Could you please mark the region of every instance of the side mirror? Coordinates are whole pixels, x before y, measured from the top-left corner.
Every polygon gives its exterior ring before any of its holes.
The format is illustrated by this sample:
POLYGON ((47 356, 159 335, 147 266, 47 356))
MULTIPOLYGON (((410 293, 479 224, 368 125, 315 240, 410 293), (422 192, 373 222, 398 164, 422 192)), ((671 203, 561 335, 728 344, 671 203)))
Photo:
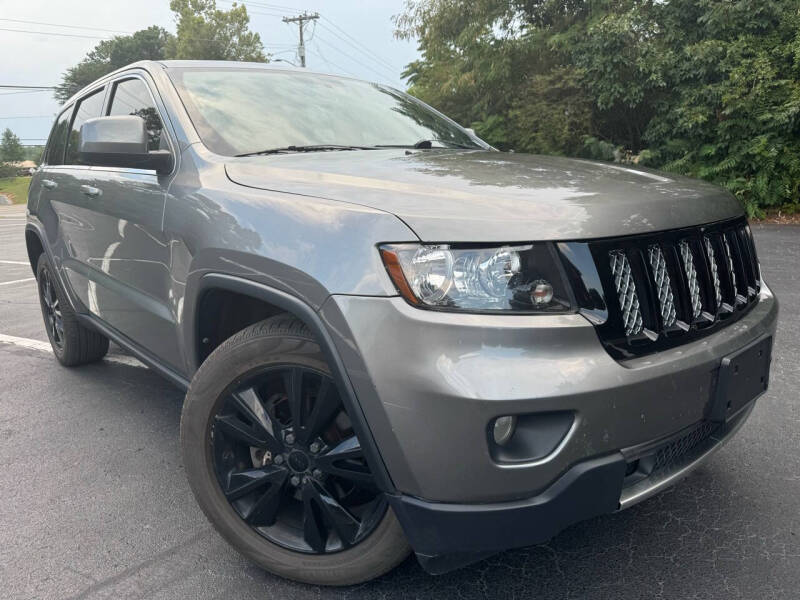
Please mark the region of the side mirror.
POLYGON ((83 123, 80 130, 80 144, 78 150, 79 159, 81 163, 90 165, 124 167, 156 170, 160 175, 172 171, 173 161, 172 154, 167 150, 148 151, 148 135, 144 119, 138 116, 106 116, 87 120, 83 123))

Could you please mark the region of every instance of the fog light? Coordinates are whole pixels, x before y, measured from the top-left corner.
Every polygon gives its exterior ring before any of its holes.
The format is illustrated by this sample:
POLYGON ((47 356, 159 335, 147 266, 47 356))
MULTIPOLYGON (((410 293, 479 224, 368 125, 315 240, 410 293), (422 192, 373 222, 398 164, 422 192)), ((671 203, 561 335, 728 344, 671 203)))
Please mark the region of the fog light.
POLYGON ((496 444, 502 446, 509 442, 513 436, 515 429, 517 420, 516 416, 504 416, 496 419, 493 428, 493 437, 496 444))

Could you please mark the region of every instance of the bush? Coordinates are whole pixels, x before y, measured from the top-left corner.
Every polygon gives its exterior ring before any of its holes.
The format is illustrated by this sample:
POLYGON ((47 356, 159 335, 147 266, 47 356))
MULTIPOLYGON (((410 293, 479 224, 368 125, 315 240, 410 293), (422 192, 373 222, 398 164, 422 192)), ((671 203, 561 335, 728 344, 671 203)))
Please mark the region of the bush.
POLYGON ((464 122, 473 123, 477 132, 498 148, 580 156, 604 160, 630 160, 642 165, 683 173, 721 184, 737 196, 751 215, 759 215, 767 208, 798 204, 800 188, 800 10, 795 0, 671 0, 667 2, 554 0, 513 1, 501 0, 407 0, 405 13, 397 18, 398 36, 417 37, 423 58, 408 66, 412 92, 464 122))
POLYGON ((612 161, 618 156, 618 149, 611 143, 603 141, 591 136, 586 136, 584 140, 583 146, 579 155, 582 157, 595 160, 612 161))

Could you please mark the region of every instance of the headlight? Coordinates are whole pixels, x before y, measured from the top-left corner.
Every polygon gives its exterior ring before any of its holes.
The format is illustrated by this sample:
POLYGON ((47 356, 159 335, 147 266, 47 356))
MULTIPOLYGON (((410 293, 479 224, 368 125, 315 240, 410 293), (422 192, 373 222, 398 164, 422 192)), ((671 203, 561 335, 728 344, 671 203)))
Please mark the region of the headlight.
POLYGON ((554 249, 548 242, 531 244, 488 248, 484 247, 460 247, 451 245, 389 244, 380 246, 381 255, 388 272, 401 295, 410 303, 422 307, 469 311, 501 311, 558 313, 571 312, 573 304, 554 249))

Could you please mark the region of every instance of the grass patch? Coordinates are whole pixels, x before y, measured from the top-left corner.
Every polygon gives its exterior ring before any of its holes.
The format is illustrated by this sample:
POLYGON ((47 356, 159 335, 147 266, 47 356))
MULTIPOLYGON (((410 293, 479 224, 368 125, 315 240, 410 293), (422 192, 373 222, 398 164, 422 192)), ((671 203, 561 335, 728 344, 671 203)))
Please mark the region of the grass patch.
POLYGON ((9 178, 0 178, 0 193, 9 197, 14 204, 25 204, 27 201, 28 189, 31 181, 31 177, 13 177, 9 178))

